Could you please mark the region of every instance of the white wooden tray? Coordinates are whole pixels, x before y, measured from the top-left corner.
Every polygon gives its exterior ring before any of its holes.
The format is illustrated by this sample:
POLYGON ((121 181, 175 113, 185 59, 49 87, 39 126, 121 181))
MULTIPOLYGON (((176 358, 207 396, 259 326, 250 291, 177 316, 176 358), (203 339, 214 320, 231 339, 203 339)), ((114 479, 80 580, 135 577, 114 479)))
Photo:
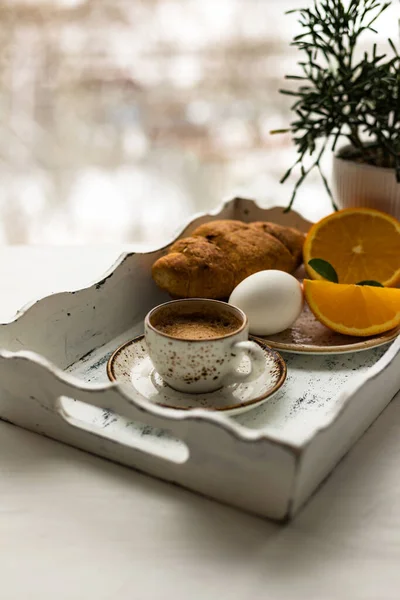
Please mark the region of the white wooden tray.
MULTIPOLYGON (((136 397, 132 389, 109 383, 106 373, 106 363, 113 350, 124 341, 141 333, 143 317, 151 307, 168 298, 151 282, 150 267, 163 250, 148 253, 123 255, 102 280, 83 290, 53 295, 37 302, 19 313, 14 321, 0 326, 0 419, 134 468, 259 515, 279 520, 291 518, 341 458, 391 400, 400 387, 400 338, 390 345, 355 354, 324 356, 284 355, 288 365, 288 378, 283 388, 266 404, 243 415, 232 417, 205 412, 200 409, 184 413, 149 405, 136 397)), ((234 218, 250 221, 265 219, 307 230, 310 224, 294 212, 285 215, 279 207, 265 211, 249 200, 235 199, 214 213, 197 218, 180 233, 184 236, 202 222, 218 218, 234 218)))

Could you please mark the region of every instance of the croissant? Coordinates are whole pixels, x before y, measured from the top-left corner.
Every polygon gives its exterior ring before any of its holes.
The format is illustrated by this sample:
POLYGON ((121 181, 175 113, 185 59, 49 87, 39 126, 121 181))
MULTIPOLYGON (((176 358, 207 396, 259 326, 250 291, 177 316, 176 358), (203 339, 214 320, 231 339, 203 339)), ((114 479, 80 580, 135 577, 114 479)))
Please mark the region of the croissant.
POLYGON ((218 299, 226 299, 240 282, 250 275, 261 270, 274 269, 292 272, 302 263, 302 250, 305 237, 303 233, 295 229, 267 222, 256 222, 248 224, 233 220, 221 220, 206 223, 198 227, 189 237, 178 240, 170 248, 167 254, 156 261, 152 268, 152 276, 157 285, 175 298, 185 298, 198 297, 218 299))

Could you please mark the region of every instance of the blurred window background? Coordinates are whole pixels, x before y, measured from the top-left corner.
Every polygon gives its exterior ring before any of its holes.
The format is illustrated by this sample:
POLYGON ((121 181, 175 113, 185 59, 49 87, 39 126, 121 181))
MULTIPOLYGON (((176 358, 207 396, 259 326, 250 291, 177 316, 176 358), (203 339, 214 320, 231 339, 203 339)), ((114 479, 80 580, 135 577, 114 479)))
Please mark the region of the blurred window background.
MULTIPOLYGON (((284 85, 284 74, 295 72, 298 57, 289 42, 297 31, 296 16, 284 14, 285 10, 306 6, 308 0, 0 0, 0 243, 17 244, 112 243, 142 241, 153 242, 172 235, 178 225, 193 213, 214 208, 223 200, 238 194, 268 203, 287 204, 292 184, 280 185, 278 180, 295 157, 288 135, 271 136, 269 130, 288 126, 290 100, 277 92, 284 85)), ((302 189, 298 199, 304 213, 325 214, 330 203, 316 175, 302 189)), ((390 36, 398 40, 397 0, 379 23, 379 42, 390 36)))

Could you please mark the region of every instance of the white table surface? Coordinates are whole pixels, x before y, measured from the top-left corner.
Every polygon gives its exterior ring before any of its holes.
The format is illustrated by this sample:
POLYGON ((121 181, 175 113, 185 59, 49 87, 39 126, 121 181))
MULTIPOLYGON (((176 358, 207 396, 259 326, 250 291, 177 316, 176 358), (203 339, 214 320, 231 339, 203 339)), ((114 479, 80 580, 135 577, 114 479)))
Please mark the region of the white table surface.
MULTIPOLYGON (((55 442, 0 422, 0 600, 106 600, 119 599, 152 600, 168 598, 188 600, 252 600, 256 598, 279 600, 397 600, 400 596, 400 399, 399 395, 341 463, 292 524, 280 526, 245 514, 55 442)), ((3 247, 0 251, 1 294, 0 299, 0 321, 6 321, 26 302, 50 293, 88 285, 108 268, 121 253, 119 247, 79 248, 3 247)))

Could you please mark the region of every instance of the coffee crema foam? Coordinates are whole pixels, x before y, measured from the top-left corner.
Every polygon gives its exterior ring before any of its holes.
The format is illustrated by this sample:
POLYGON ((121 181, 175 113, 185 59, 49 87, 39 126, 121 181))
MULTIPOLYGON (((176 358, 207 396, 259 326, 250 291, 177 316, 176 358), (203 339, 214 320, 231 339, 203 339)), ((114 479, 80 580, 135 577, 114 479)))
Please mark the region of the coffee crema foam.
POLYGON ((233 315, 225 317, 214 317, 202 315, 188 314, 186 315, 178 315, 173 318, 166 318, 164 321, 157 323, 157 329, 162 333, 175 338, 191 340, 204 340, 218 338, 232 334, 240 329, 241 321, 233 315))

